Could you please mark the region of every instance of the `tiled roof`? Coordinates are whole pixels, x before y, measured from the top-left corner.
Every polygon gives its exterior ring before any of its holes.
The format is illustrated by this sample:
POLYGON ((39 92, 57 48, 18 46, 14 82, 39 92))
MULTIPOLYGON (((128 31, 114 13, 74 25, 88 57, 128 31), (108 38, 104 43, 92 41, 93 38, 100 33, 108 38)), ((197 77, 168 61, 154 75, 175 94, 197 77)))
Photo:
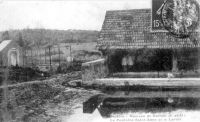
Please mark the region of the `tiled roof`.
POLYGON ((199 33, 195 33, 193 34, 195 38, 189 39, 177 39, 170 35, 165 32, 159 32, 155 33, 151 32, 151 9, 135 9, 133 10, 125 10, 111 11, 107 11, 106 14, 105 19, 100 32, 98 42, 98 46, 102 47, 103 46, 116 49, 117 48, 121 49, 128 48, 145 48, 143 47, 152 48, 169 48, 190 47, 200 47, 199 38, 200 40, 199 33))
POLYGON ((0 52, 6 48, 6 46, 12 42, 12 40, 5 40, 1 42, 0 45, 0 52))

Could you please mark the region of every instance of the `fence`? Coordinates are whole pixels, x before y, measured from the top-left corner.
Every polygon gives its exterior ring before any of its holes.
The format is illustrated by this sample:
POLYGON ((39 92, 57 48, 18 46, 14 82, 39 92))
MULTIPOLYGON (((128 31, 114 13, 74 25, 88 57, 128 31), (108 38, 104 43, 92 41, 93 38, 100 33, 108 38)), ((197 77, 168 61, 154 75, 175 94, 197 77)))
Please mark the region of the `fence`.
POLYGON ((64 46, 58 45, 53 45, 55 46, 43 47, 45 48, 39 47, 32 48, 30 49, 26 49, 24 53, 24 57, 23 62, 24 60, 24 66, 32 67, 39 66, 43 66, 52 67, 60 65, 62 63, 66 63, 69 59, 70 56, 71 58, 71 51, 70 46, 68 46, 62 45, 64 46))

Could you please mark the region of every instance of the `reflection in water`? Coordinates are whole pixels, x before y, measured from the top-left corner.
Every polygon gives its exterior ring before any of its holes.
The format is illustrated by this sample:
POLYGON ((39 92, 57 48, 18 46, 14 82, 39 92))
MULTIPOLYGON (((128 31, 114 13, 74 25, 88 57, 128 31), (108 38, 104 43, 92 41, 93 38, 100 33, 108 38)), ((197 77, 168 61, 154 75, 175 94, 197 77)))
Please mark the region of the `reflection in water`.
POLYGON ((104 97, 102 95, 98 94, 100 95, 96 95, 90 98, 85 102, 83 104, 84 108, 83 106, 83 113, 93 113, 94 111, 102 101, 101 100, 101 96, 104 97))
POLYGON ((105 98, 102 103, 102 105, 100 105, 98 109, 102 117, 111 117, 109 116, 113 113, 135 112, 141 111, 148 112, 163 112, 174 111, 179 109, 183 109, 190 110, 199 109, 199 99, 189 98, 105 98))
MULTIPOLYGON (((132 97, 124 95, 124 97, 122 97, 119 95, 115 95, 115 97, 112 95, 97 95, 92 97, 83 103, 83 113, 92 113, 97 109, 101 115, 101 116, 105 118, 109 117, 113 114, 118 113, 137 112, 158 112, 156 113, 163 112, 169 112, 178 110, 182 109, 187 110, 199 110, 200 108, 200 104, 199 106, 200 100, 200 98, 188 97, 190 96, 184 97, 161 97, 157 96, 153 97, 154 96, 146 97, 142 96, 132 97)), ((124 93, 122 94, 127 94, 125 93, 124 93)))

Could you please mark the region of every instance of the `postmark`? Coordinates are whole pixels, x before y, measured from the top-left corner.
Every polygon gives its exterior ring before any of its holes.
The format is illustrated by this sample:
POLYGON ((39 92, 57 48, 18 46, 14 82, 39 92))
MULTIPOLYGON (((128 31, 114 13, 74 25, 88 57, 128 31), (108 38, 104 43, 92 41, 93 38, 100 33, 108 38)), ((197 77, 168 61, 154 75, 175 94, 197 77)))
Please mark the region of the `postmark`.
POLYGON ((162 7, 161 16, 163 25, 165 29, 169 31, 172 35, 178 38, 188 38, 192 32, 194 32, 197 28, 199 24, 200 18, 199 5, 197 1, 195 0, 166 0, 164 6, 162 7))

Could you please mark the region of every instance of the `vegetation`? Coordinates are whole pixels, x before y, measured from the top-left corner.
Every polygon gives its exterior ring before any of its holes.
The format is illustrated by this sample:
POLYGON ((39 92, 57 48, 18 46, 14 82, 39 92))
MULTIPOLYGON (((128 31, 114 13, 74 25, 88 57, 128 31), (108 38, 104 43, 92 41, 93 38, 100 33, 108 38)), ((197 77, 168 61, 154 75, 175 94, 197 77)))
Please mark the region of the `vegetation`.
POLYGON ((65 43, 78 43, 91 42, 95 42, 97 41, 98 31, 84 30, 58 30, 40 29, 25 29, 21 30, 11 30, 3 32, 0 32, 1 40, 10 39, 14 40, 18 42, 20 46, 25 47, 29 46, 33 47, 38 47, 43 46, 49 44, 65 43))

